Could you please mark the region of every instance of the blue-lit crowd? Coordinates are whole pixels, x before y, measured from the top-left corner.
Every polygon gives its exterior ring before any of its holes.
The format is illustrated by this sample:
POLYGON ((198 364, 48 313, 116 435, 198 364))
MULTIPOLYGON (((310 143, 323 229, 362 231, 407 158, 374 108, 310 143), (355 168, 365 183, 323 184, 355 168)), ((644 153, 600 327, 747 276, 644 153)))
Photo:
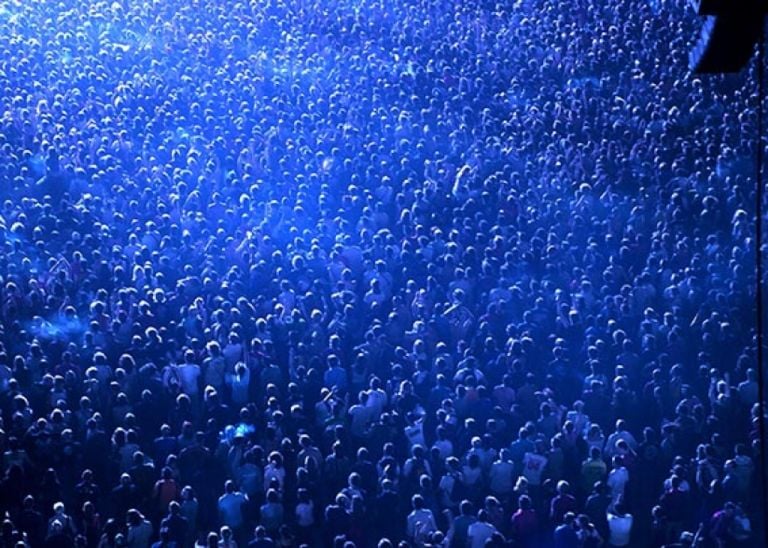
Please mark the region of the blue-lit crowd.
POLYGON ((0 10, 0 548, 222 547, 447 548, 747 547, 764 545, 756 318, 755 167, 758 98, 754 63, 736 76, 696 76, 686 66, 699 23, 686 4, 669 0, 114 0, 4 1, 0 10))

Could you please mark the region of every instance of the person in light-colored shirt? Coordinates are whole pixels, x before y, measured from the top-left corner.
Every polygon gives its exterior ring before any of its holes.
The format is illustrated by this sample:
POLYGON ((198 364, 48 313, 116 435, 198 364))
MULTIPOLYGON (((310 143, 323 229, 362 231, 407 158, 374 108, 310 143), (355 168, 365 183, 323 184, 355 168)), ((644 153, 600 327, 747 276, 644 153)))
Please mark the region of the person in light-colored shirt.
POLYGON ((201 370, 200 366, 192 362, 194 358, 194 352, 188 351, 185 355, 185 362, 177 366, 177 371, 179 379, 181 390, 188 395, 195 398, 199 393, 199 378, 201 374, 201 370))
POLYGON ((630 544, 632 525, 633 527, 633 516, 627 513, 622 504, 617 504, 613 512, 609 511, 607 517, 609 528, 609 546, 616 547, 628 546, 630 544))
POLYGON ((484 510, 480 510, 478 513, 478 517, 477 521, 471 524, 468 529, 469 548, 483 548, 487 540, 496 532, 496 528, 488 521, 488 513, 484 510))
POLYGON ((491 466, 489 475, 490 485, 490 490, 495 494, 503 497, 509 495, 512 491, 514 480, 513 476, 514 472, 514 464, 511 460, 511 455, 509 450, 505 448, 500 451, 500 456, 491 466))
POLYGON ((625 488, 629 480, 629 474, 627 469, 623 466, 619 457, 613 457, 613 468, 609 474, 607 483, 611 491, 612 502, 612 506, 615 506, 624 495, 625 488))
POLYGON ((412 497, 412 512, 407 516, 406 531, 407 537, 417 543, 425 542, 429 534, 437 530, 435 519, 431 510, 425 508, 425 502, 422 496, 417 494, 412 497))
POLYGON ((523 458, 523 474, 528 481, 529 485, 540 486, 543 473, 548 461, 547 457, 538 453, 526 452, 523 458))
POLYGON ((361 391, 358 396, 358 404, 354 405, 349 409, 348 413, 351 422, 350 427, 350 431, 352 435, 358 438, 364 437, 372 420, 372 408, 367 406, 368 394, 367 392, 361 391))
POLYGON ((230 480, 225 483, 225 494, 219 498, 218 503, 219 521, 221 525, 226 525, 236 531, 240 529, 244 522, 243 507, 248 499, 246 495, 240 492, 235 490, 235 484, 230 480))

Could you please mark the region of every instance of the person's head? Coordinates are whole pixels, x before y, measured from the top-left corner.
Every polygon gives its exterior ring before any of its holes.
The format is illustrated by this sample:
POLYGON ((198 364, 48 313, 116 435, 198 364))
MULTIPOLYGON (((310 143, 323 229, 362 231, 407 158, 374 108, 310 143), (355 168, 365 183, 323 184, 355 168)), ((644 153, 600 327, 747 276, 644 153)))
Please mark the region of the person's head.
POLYGON ((424 499, 421 495, 417 494, 413 496, 411 500, 412 506, 414 510, 419 510, 424 508, 425 503, 424 499))
POLYGON ((460 511, 462 515, 467 516, 472 515, 474 510, 473 505, 471 501, 465 499, 465 500, 461 501, 460 506, 460 511))
POLYGON ((532 509, 532 502, 531 498, 527 495, 521 495, 518 499, 518 505, 521 510, 528 510, 532 509))
POLYGON ((134 527, 139 525, 143 521, 143 517, 139 511, 135 509, 129 509, 126 515, 126 522, 129 527, 134 527))

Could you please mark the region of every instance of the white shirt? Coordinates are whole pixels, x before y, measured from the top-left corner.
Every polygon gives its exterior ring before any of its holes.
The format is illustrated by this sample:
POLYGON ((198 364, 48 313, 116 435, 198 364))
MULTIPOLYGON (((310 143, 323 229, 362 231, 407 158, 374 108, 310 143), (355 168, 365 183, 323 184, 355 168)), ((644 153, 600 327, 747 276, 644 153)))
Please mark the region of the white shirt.
POLYGON ((486 522, 477 521, 468 527, 468 537, 470 541, 470 548, 484 548, 486 540, 490 538, 496 530, 494 526, 486 522))
POLYGON ((614 546, 625 546, 629 544, 631 531, 633 522, 633 516, 629 514, 622 516, 615 515, 609 512, 607 516, 609 527, 609 543, 614 546))
POLYGON ((367 391, 368 399, 365 405, 372 410, 372 416, 378 418, 383 411, 387 403, 387 394, 381 389, 370 389, 367 391))
POLYGON ((423 422, 417 422, 416 424, 407 426, 404 429, 405 435, 409 442, 409 445, 411 448, 417 444, 426 447, 426 444, 423 431, 423 422))
POLYGON ((407 537, 414 539, 418 534, 418 539, 424 540, 425 535, 437 530, 433 514, 429 509, 417 509, 419 510, 414 510, 407 516, 407 537))
POLYGON ((284 483, 285 479, 286 471, 284 467, 279 468, 270 462, 265 468, 264 473, 264 487, 265 491, 268 490, 273 479, 277 479, 281 490, 282 490, 284 483))
POLYGON ((633 450, 637 449, 637 443, 633 435, 629 432, 625 430, 612 433, 607 440, 604 452, 605 455, 610 457, 617 454, 616 443, 620 440, 624 440, 633 450))
POLYGON ((197 395, 199 391, 198 384, 198 379, 201 373, 200 367, 197 364, 185 363, 178 366, 177 370, 182 391, 189 395, 197 395))
POLYGON ((348 412, 351 418, 350 432, 354 435, 360 437, 364 436, 367 428, 371 420, 371 408, 359 404, 351 407, 348 412))
POLYGON ((612 504, 616 504, 618 502, 619 498, 623 496, 626 484, 629 480, 629 475, 627 469, 624 467, 620 467, 612 470, 609 475, 607 483, 611 490, 612 500, 612 504))
POLYGON ((434 443, 433 447, 438 449, 441 458, 445 459, 453 455, 453 445, 451 441, 447 439, 443 440, 439 440, 434 443))
POLYGON ((545 456, 528 452, 524 454, 523 463, 523 474, 530 484, 536 486, 540 485, 543 472, 548 460, 545 456))

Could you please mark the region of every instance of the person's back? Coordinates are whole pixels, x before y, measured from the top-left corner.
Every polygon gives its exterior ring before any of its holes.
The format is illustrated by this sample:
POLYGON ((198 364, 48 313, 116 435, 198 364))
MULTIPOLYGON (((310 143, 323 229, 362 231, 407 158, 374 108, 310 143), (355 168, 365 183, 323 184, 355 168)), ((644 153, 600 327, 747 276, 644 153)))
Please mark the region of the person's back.
POLYGON ((607 514, 607 518, 609 530, 609 545, 615 547, 621 547, 630 545, 631 536, 631 532, 633 524, 633 516, 627 513, 621 504, 618 504, 613 512, 609 511, 607 514))
POLYGON ((153 528, 149 521, 142 519, 139 523, 132 525, 128 528, 128 532, 127 539, 129 548, 146 548, 150 546, 150 542, 153 532, 153 528))
POLYGON ((468 501, 463 501, 460 506, 461 514, 457 516, 453 519, 453 534, 451 542, 451 548, 462 548, 466 546, 468 542, 468 531, 470 526, 475 523, 476 518, 472 513, 472 504, 468 501))
POLYGON ((607 536, 609 530, 607 522, 607 511, 611 501, 610 496, 605 493, 604 483, 599 482, 596 486, 592 494, 588 497, 584 508, 584 512, 592 521, 595 525, 597 529, 602 535, 607 536))
POLYGON ((181 513, 181 507, 177 502, 173 501, 169 505, 169 514, 160 521, 160 528, 166 534, 169 541, 183 543, 187 537, 189 525, 188 521, 181 513))
POLYGON ((274 548, 276 545, 272 538, 267 535, 266 529, 262 526, 258 526, 255 531, 255 535, 253 539, 248 543, 247 548, 274 548))
POLYGON ((512 534, 513 539, 521 546, 534 546, 536 539, 539 524, 537 516, 535 511, 532 507, 532 500, 526 495, 522 495, 518 502, 519 508, 512 516, 511 520, 512 534))
POLYGON ((281 524, 283 523, 284 511, 283 505, 279 501, 279 497, 276 491, 270 489, 267 496, 267 502, 260 507, 261 524, 271 533, 276 532, 281 524))
POLYGON ((201 372, 200 368, 197 364, 186 362, 177 366, 177 370, 179 377, 181 388, 183 392, 191 396, 197 395, 199 391, 198 382, 201 372))
POLYGON ((435 530, 434 518, 431 510, 424 508, 419 509, 414 509, 409 515, 407 519, 407 533, 410 538, 419 538, 419 536, 435 530))
MULTIPOLYGON (((514 471, 514 464, 506 458, 502 460, 498 460, 492 464, 489 475, 490 490, 498 495, 508 495, 512 490, 514 483, 513 475, 514 471)), ((507 453, 504 457, 508 457, 507 453)))
POLYGON ((483 548, 485 545, 487 540, 496 532, 496 528, 488 522, 488 517, 485 510, 481 510, 478 514, 478 519, 470 525, 467 531, 469 548, 483 548))
POLYGON ((554 548, 579 548, 579 541, 578 534, 575 527, 575 515, 569 511, 564 517, 563 523, 556 527, 553 537, 554 541, 554 548))
POLYGON ((226 525, 235 530, 239 529, 243 522, 243 504, 248 500, 242 493, 234 491, 234 487, 229 481, 225 494, 219 498, 218 506, 221 525, 226 525))

